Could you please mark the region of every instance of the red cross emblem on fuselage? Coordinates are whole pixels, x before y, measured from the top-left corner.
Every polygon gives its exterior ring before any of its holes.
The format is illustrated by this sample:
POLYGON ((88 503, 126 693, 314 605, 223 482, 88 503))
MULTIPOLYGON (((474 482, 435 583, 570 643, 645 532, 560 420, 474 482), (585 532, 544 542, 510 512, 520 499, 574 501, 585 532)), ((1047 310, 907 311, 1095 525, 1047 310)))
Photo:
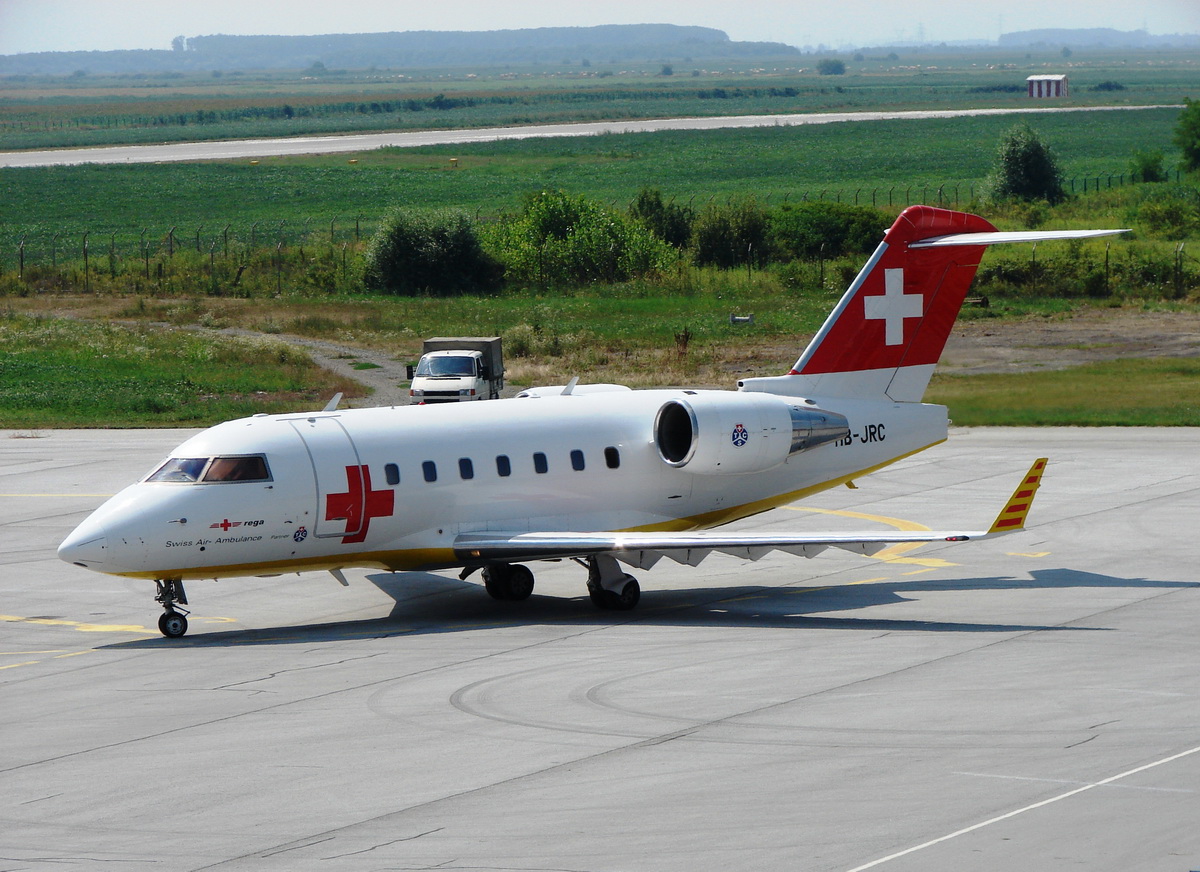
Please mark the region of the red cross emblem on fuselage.
POLYGON ((366 465, 345 467, 349 492, 326 495, 326 521, 345 519, 346 523, 345 534, 342 540, 343 544, 363 542, 367 535, 371 518, 391 516, 394 512, 395 493, 390 490, 375 491, 371 489, 370 473, 366 465))

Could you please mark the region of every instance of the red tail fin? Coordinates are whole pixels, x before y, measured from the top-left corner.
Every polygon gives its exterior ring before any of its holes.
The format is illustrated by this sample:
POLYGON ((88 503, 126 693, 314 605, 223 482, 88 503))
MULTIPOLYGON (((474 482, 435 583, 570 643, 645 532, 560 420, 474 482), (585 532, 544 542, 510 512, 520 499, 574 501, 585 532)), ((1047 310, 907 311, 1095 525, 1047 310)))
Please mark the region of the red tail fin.
POLYGON ((885 395, 896 401, 919 401, 938 360, 978 267, 986 245, 916 248, 909 246, 922 240, 954 234, 994 232, 996 228, 978 216, 925 206, 906 208, 885 235, 884 240, 795 365, 791 374, 812 377, 812 393, 862 396, 885 395), (854 378, 828 378, 854 374, 854 378))

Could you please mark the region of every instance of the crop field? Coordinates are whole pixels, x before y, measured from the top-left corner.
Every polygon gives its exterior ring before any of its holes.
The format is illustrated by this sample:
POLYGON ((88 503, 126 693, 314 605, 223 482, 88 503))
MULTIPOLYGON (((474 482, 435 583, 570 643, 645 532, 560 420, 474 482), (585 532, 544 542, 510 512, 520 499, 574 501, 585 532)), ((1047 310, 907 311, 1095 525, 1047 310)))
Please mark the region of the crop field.
MULTIPOLYGON (((358 238, 370 234, 381 216, 393 207, 452 208, 486 216, 518 207, 526 194, 545 189, 561 189, 625 207, 643 186, 659 188, 667 197, 699 206, 710 199, 754 195, 776 203, 820 199, 900 209, 914 201, 963 206, 992 166, 1001 135, 1019 122, 1010 116, 917 121, 904 120, 704 132, 668 132, 544 140, 538 139, 416 149, 388 149, 352 156, 276 158, 258 162, 87 166, 0 170, 0 260, 11 263, 15 241, 27 235, 27 246, 46 248, 53 233, 76 239, 89 230, 95 239, 116 233, 124 246, 141 239, 143 229, 156 243, 174 226, 179 238, 190 238, 201 228, 205 249, 227 224, 236 239, 248 243, 252 225, 292 239, 307 231, 345 241, 358 223, 358 238)), ((1154 147, 1165 152, 1168 166, 1177 160, 1170 138, 1179 113, 1175 108, 1039 115, 1028 119, 1055 151, 1076 192, 1126 183, 1132 153, 1154 147)))
POLYGON ((1010 107, 1025 105, 1024 78, 1033 73, 1070 71, 1073 106, 1177 104, 1191 92, 1200 61, 1198 52, 1077 52, 1068 62, 1058 51, 964 51, 926 49, 848 59, 846 75, 818 75, 819 55, 712 68, 647 63, 640 68, 562 63, 522 69, 367 71, 252 75, 88 76, 85 70, 65 80, 26 76, 0 79, 0 140, 7 149, 333 133, 338 132, 496 126, 550 122, 898 108, 915 109, 1010 107))

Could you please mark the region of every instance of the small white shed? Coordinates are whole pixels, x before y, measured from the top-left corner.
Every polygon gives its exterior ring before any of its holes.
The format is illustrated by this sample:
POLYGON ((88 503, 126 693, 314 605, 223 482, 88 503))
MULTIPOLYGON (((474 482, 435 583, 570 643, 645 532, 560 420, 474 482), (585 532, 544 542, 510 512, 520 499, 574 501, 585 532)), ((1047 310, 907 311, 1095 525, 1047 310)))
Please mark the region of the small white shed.
POLYGON ((1069 96, 1068 77, 1064 74, 1055 74, 1053 75, 1034 75, 1027 78, 1028 97, 1036 99, 1041 98, 1057 98, 1069 96))

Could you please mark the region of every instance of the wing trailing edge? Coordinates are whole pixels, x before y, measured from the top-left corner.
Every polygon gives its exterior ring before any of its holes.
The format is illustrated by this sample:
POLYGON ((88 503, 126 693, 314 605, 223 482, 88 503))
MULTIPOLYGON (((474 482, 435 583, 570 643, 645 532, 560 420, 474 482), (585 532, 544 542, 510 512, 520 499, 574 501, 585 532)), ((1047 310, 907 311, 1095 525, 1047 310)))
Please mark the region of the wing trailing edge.
POLYGON ((811 559, 831 547, 869 556, 893 544, 971 541, 1022 530, 1047 461, 1042 457, 1035 462, 988 531, 863 532, 787 534, 708 531, 643 533, 612 531, 583 532, 461 533, 454 542, 455 557, 469 565, 609 555, 628 565, 648 570, 664 557, 682 565, 696 566, 714 551, 754 562, 775 550, 811 559))

